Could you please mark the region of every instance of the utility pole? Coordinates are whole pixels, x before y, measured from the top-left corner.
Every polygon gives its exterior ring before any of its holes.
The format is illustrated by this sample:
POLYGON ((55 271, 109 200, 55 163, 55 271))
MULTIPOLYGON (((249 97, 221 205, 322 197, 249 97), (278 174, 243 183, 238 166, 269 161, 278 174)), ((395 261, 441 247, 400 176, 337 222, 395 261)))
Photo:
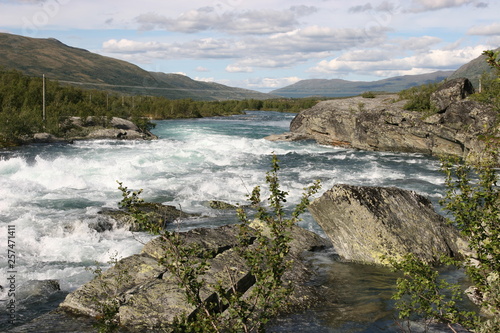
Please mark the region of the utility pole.
POLYGON ((42 89, 42 100, 43 98, 42 117, 44 123, 46 119, 46 94, 45 89, 46 91, 45 82, 45 76, 43 73, 43 77, 42 82, 43 80, 42 89))

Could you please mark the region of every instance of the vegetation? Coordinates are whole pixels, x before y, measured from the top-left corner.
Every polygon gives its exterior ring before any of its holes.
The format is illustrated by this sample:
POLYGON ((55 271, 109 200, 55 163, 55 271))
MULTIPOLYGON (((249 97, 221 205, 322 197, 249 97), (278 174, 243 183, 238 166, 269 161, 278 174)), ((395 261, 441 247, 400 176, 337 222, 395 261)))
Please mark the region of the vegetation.
POLYGON ((400 99, 404 100, 408 100, 404 106, 404 109, 413 111, 432 112, 433 108, 430 102, 430 97, 433 92, 436 91, 440 84, 438 83, 432 83, 423 85, 410 88, 402 91, 398 94, 400 99))
MULTIPOLYGON (((475 332, 500 332, 500 188, 498 184, 499 176, 497 167, 500 144, 495 138, 498 133, 490 133, 487 153, 481 161, 475 163, 456 160, 444 160, 441 167, 445 174, 446 196, 441 203, 453 218, 450 222, 456 226, 468 244, 470 252, 463 261, 452 258, 442 258, 442 263, 464 269, 472 285, 469 289, 481 310, 480 314, 464 311, 459 308, 463 293, 458 285, 448 283, 441 278, 437 270, 409 255, 400 262, 393 261, 393 266, 404 274, 397 282, 398 291, 393 298, 398 300, 397 306, 400 318, 409 320, 420 318, 427 322, 435 320, 446 323, 452 332, 456 332, 456 324, 475 332)), ((485 51, 489 63, 500 69, 499 52, 485 51)), ((489 102, 498 103, 498 99, 494 99, 489 102)))
POLYGON ((375 93, 371 91, 366 91, 368 92, 363 92, 361 95, 361 97, 366 98, 375 98, 376 96, 376 94, 375 93))
POLYGON ((143 129, 151 129, 151 123, 147 119, 164 119, 221 116, 241 113, 245 110, 270 110, 295 112, 313 106, 317 101, 313 99, 292 99, 224 101, 195 101, 191 99, 182 99, 172 100, 161 97, 123 95, 101 90, 88 90, 60 84, 56 81, 46 80, 46 118, 43 120, 43 83, 42 78, 26 76, 17 71, 0 69, 0 146, 14 143, 25 137, 37 132, 48 132, 58 136, 64 136, 64 128, 60 126, 64 119, 73 116, 83 117, 94 116, 106 118, 115 117, 130 119, 135 122, 143 129))
POLYGON ((319 190, 320 186, 318 181, 306 189, 301 201, 287 218, 283 205, 288 193, 280 189, 278 174, 279 168, 277 156, 273 155, 271 169, 266 176, 266 182, 269 188, 268 207, 264 207, 261 198, 261 190, 259 186, 255 187, 248 199, 257 213, 250 219, 244 208, 239 207, 237 211, 240 223, 237 252, 244 260, 254 281, 252 288, 244 294, 237 289, 237 272, 233 272, 229 266, 224 271, 231 284, 229 288, 221 282, 210 284, 205 281, 204 276, 210 267, 209 260, 215 254, 209 253, 198 245, 186 242, 178 232, 171 232, 162 228, 157 224, 149 224, 147 217, 136 207, 144 201, 140 198, 141 191, 130 191, 119 182, 119 187, 123 197, 120 206, 127 209, 139 223, 143 223, 150 232, 159 236, 165 241, 164 256, 159 261, 175 279, 184 294, 186 302, 197 309, 192 315, 185 314, 176 318, 171 327, 163 328, 176 332, 264 332, 266 323, 284 307, 294 287, 282 279, 291 262, 286 258, 290 248, 291 228, 299 221, 299 217, 309 205, 309 198, 319 190), (201 290, 210 290, 209 294, 217 295, 208 299, 202 299, 201 290), (259 221, 257 227, 254 221, 259 221))

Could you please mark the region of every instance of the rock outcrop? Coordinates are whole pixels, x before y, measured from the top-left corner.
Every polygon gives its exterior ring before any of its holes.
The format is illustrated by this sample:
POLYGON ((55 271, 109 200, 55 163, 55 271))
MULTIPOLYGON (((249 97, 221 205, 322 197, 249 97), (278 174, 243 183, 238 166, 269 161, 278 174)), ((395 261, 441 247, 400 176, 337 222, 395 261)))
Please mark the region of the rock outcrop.
MULTIPOLYGON (((116 316, 121 324, 132 330, 143 331, 149 328, 171 323, 174 318, 182 313, 191 314, 195 309, 186 302, 177 282, 164 266, 158 264, 158 260, 162 258, 166 244, 161 238, 156 238, 146 244, 141 253, 121 260, 114 266, 102 274, 102 278, 97 278, 82 286, 68 296, 60 306, 65 311, 94 317, 102 314, 101 305, 108 301, 117 300, 119 305, 116 316)), ((228 267, 234 273, 233 281, 243 294, 252 287, 254 280, 243 260, 234 249, 237 242, 238 226, 233 225, 210 229, 196 229, 179 234, 186 242, 195 243, 214 254, 210 262, 210 269, 203 277, 209 284, 221 280, 229 288, 230 282, 225 273, 228 267)), ((331 243, 317 235, 295 226, 292 233, 293 240, 289 255, 294 264, 285 274, 284 279, 293 283, 294 292, 290 300, 293 308, 297 309, 311 304, 319 299, 312 287, 307 286, 312 271, 302 258, 302 252, 330 246, 331 243)), ((202 298, 206 299, 212 295, 209 290, 202 290, 202 298)))
POLYGON ((337 254, 345 260, 365 263, 386 264, 382 256, 386 256, 397 259, 408 253, 414 253, 418 258, 431 263, 442 254, 454 257, 460 257, 465 244, 461 240, 457 230, 452 226, 448 225, 443 217, 434 211, 433 207, 429 200, 415 192, 396 188, 370 187, 343 185, 336 185, 321 197, 313 201, 309 207, 310 212, 331 240, 337 254))
POLYGON ((467 157, 472 152, 481 152, 486 145, 477 137, 496 126, 497 112, 489 105, 465 99, 473 90, 468 79, 457 79, 444 84, 432 97, 431 102, 439 111, 429 117, 420 112, 403 110, 406 101, 397 101, 398 95, 377 95, 373 98, 356 97, 324 101, 309 109, 301 111, 292 121, 290 127, 290 133, 267 138, 273 140, 295 140, 312 139, 321 144, 377 151, 411 152, 438 155, 449 155, 467 157))

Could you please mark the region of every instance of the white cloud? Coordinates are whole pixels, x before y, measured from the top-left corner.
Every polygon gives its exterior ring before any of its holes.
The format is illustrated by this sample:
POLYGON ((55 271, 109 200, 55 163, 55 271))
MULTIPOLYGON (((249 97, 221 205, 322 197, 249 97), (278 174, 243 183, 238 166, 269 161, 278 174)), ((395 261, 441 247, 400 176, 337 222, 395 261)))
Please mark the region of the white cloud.
POLYGON ((103 43, 102 52, 112 55, 117 53, 121 58, 126 55, 137 58, 144 62, 144 58, 157 59, 221 59, 225 58, 237 60, 226 68, 226 72, 252 72, 254 67, 265 68, 285 68, 317 58, 322 58, 331 56, 333 52, 358 47, 370 47, 382 44, 385 39, 386 28, 376 28, 368 30, 361 28, 334 29, 327 27, 309 26, 301 29, 296 29, 286 33, 275 34, 268 37, 260 36, 234 39, 222 38, 208 38, 169 43, 135 41, 127 39, 116 40, 112 39, 103 43))
POLYGON ((195 70, 198 72, 209 72, 210 70, 208 68, 201 66, 197 66, 195 70))
POLYGON ((467 31, 467 34, 472 35, 493 36, 500 35, 500 23, 496 22, 488 25, 479 26, 475 26, 471 28, 467 31))
POLYGON ((289 85, 293 84, 301 80, 299 77, 295 77, 272 78, 259 78, 251 79, 247 80, 246 85, 251 88, 261 89, 265 88, 270 89, 275 89, 289 85))
POLYGON ((401 43, 401 47, 404 49, 409 50, 413 50, 423 52, 427 52, 428 48, 443 41, 441 38, 432 36, 422 36, 420 37, 411 37, 401 43))
POLYGON ((415 6, 410 9, 410 12, 418 12, 431 11, 443 9, 447 8, 460 7, 466 5, 473 5, 479 8, 486 7, 487 5, 486 3, 475 0, 412 0, 415 6))
POLYGON ((245 67, 232 64, 228 65, 225 69, 227 72, 234 73, 249 73, 253 72, 253 71, 252 67, 248 67, 248 66, 245 67))
POLYGON ((215 7, 208 6, 184 12, 175 18, 169 17, 152 12, 139 15, 136 20, 142 30, 164 29, 170 31, 189 33, 200 32, 210 30, 219 31, 231 34, 250 34, 254 35, 265 34, 270 34, 288 31, 299 25, 298 18, 309 15, 317 11, 314 7, 306 6, 296 6, 283 10, 270 9, 250 10, 233 10, 219 13, 215 7))
POLYGON ((193 79, 197 81, 208 82, 213 82, 216 80, 212 77, 196 77, 193 79))
MULTIPOLYGON (((483 45, 452 50, 432 50, 427 53, 400 57, 385 58, 378 61, 369 61, 357 59, 353 57, 345 57, 341 56, 331 60, 322 60, 314 67, 310 69, 311 72, 336 74, 341 75, 347 75, 351 73, 356 73, 368 75, 385 76, 417 74, 440 70, 450 70, 455 69, 467 62, 479 56, 487 47, 483 45)), ((369 50, 364 51, 369 53, 369 50)))

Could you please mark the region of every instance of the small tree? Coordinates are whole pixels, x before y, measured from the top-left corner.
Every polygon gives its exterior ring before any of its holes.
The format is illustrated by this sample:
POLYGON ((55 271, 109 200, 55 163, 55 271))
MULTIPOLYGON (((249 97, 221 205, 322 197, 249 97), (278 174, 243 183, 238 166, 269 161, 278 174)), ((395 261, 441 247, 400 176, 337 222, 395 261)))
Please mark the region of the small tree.
POLYGON ((186 302, 196 309, 193 313, 178 316, 169 328, 174 332, 264 332, 266 323, 282 309, 292 291, 292 287, 288 282, 283 280, 283 275, 292 263, 287 258, 290 248, 292 227, 300 220, 299 216, 307 209, 310 197, 320 189, 319 180, 306 189, 300 202, 293 210, 290 217, 286 216, 284 205, 288 194, 280 188, 278 175, 279 167, 277 158, 273 153, 271 170, 266 174, 266 182, 269 187, 268 208, 264 206, 261 200, 261 190, 259 186, 254 188, 249 199, 256 213, 254 218, 249 218, 243 206, 236 210, 241 223, 239 228, 237 252, 244 260, 254 281, 252 289, 243 295, 236 286, 236 279, 230 268, 224 269, 231 284, 229 288, 220 282, 209 284, 203 277, 210 268, 209 259, 215 255, 197 244, 189 243, 177 232, 160 229, 157 224, 149 224, 146 215, 137 207, 144 201, 139 197, 142 190, 132 192, 119 181, 119 187, 123 197, 120 206, 127 209, 138 222, 144 224, 150 232, 160 236, 166 244, 163 257, 159 261, 173 277, 184 294, 186 302), (202 290, 211 290, 210 294, 216 296, 205 299, 201 296, 202 290))

